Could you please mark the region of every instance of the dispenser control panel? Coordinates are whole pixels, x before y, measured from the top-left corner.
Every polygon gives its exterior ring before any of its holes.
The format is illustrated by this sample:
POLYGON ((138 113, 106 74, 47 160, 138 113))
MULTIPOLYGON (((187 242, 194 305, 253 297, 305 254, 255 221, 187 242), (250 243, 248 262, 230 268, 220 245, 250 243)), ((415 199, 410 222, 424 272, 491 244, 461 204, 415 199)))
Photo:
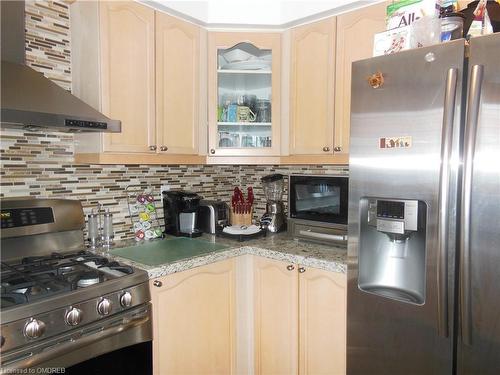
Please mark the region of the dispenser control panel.
POLYGON ((382 232, 397 233, 402 234, 406 231, 417 231, 418 227, 418 200, 400 200, 368 199, 368 224, 377 227, 377 230, 382 232))

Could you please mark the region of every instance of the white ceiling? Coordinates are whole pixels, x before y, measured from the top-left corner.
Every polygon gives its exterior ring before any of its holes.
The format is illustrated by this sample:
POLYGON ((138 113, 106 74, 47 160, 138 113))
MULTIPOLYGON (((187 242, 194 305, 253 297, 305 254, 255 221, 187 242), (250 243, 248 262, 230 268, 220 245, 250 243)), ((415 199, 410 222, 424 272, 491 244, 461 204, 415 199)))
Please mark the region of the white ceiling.
POLYGON ((224 26, 243 27, 261 26, 278 27, 287 27, 317 18, 340 13, 376 3, 382 0, 362 1, 336 0, 313 0, 309 1, 299 0, 256 0, 250 1, 246 0, 206 0, 202 1, 182 0, 173 1, 167 0, 142 0, 140 1, 160 10, 164 10, 175 15, 183 17, 202 25, 210 27, 224 26))

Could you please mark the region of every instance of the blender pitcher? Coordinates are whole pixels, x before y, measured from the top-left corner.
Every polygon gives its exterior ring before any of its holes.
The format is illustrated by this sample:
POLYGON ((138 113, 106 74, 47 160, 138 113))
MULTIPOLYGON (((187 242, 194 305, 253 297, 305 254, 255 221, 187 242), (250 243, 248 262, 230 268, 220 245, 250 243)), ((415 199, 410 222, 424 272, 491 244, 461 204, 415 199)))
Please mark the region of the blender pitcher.
POLYGON ((265 196, 267 201, 266 204, 266 212, 261 219, 261 224, 267 227, 268 230, 273 233, 279 232, 286 229, 286 220, 282 198, 284 190, 284 176, 281 174, 273 174, 262 177, 261 180, 265 196))

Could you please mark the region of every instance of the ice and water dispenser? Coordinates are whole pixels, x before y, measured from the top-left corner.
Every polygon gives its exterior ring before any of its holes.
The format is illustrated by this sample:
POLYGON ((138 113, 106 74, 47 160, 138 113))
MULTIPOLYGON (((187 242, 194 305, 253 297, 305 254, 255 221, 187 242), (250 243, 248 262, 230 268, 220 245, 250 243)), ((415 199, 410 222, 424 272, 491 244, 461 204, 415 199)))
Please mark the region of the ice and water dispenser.
POLYGON ((385 297, 416 304, 423 304, 425 300, 426 226, 426 216, 427 207, 425 202, 414 200, 367 198, 362 198, 360 202, 360 229, 358 285, 361 290, 385 297))

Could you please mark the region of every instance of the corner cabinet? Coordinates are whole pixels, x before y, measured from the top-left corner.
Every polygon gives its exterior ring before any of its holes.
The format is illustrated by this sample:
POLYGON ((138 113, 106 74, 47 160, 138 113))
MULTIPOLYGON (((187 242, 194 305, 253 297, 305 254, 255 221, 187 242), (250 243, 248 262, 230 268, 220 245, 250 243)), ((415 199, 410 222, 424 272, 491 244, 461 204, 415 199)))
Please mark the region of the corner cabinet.
POLYGON ((71 5, 73 59, 73 93, 80 98, 109 117, 122 121, 122 133, 76 134, 75 161, 101 164, 190 162, 189 155, 195 163, 203 163, 205 158, 199 156, 200 113, 204 109, 200 100, 200 56, 206 44, 201 42, 204 31, 192 24, 158 12, 147 6, 131 1, 78 1, 71 5))
POLYGON ((153 372, 157 375, 197 374, 234 374, 236 361, 235 316, 235 267, 234 258, 150 280, 153 312, 153 372))
POLYGON ((280 156, 280 97, 281 37, 280 33, 213 32, 208 34, 208 92, 209 156, 280 156))

